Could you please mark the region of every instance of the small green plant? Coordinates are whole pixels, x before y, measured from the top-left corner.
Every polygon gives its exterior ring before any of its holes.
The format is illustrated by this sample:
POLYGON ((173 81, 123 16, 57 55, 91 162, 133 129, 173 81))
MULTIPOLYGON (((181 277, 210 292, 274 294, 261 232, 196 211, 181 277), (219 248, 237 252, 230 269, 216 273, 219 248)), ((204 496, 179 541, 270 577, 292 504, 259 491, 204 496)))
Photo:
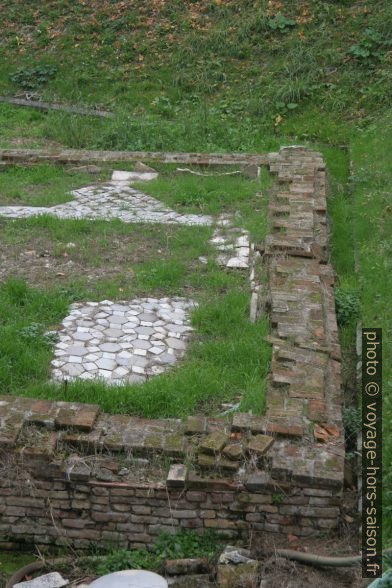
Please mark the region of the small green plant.
POLYGON ((10 80, 25 90, 33 90, 45 84, 56 76, 57 72, 57 68, 55 66, 43 65, 33 67, 31 68, 20 68, 15 73, 10 75, 10 80))
POLYGON ((51 331, 43 333, 44 329, 44 325, 34 322, 22 328, 16 334, 23 339, 28 340, 33 340, 42 339, 48 346, 52 346, 58 342, 59 337, 57 332, 51 331))
POLYGON ((285 495, 283 492, 278 492, 280 493, 276 493, 272 494, 272 502, 274 505, 278 505, 282 503, 284 501, 285 495))
POLYGON ((185 530, 173 535, 164 533, 159 536, 155 544, 154 549, 155 553, 160 555, 164 559, 173 559, 199 557, 206 556, 213 557, 222 547, 215 532, 207 531, 200 535, 192 531, 185 530))
POLYGON ((298 103, 295 103, 291 102, 287 103, 280 101, 276 103, 276 107, 277 107, 279 113, 286 113, 289 111, 295 110, 299 106, 298 103))
POLYGON ((369 28, 364 31, 363 36, 358 44, 355 44, 350 47, 349 52, 354 58, 361 62, 369 62, 373 60, 378 60, 382 57, 385 46, 391 45, 392 41, 383 39, 381 34, 373 29, 369 28))
POLYGON ((277 30, 283 33, 288 31, 292 27, 296 26, 296 22, 292 19, 287 18, 283 14, 279 12, 279 13, 268 21, 268 27, 273 30, 277 30))
POLYGON ((219 541, 216 534, 211 531, 207 531, 200 535, 193 531, 184 530, 176 534, 163 533, 159 535, 155 544, 150 552, 138 549, 130 551, 126 550, 117 550, 110 553, 100 561, 96 569, 97 573, 101 575, 125 569, 146 569, 154 571, 158 571, 162 566, 165 559, 173 559, 199 557, 206 557, 213 558, 223 547, 219 541))
POLYGON ((338 325, 341 327, 346 325, 359 316, 360 310, 360 299, 357 291, 355 290, 338 287, 335 291, 336 312, 338 325))
POLYGON ((20 337, 27 339, 34 339, 40 336, 42 332, 43 326, 39 323, 31 323, 31 324, 27 326, 20 329, 18 333, 20 337))

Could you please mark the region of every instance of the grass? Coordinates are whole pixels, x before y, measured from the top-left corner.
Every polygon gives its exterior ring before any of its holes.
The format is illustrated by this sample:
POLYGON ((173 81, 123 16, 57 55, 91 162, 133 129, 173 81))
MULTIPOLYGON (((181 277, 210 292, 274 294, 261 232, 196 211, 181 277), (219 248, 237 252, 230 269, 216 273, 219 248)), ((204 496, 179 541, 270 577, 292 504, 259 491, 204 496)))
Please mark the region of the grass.
POLYGON ((2 6, 3 36, 0 46, 0 93, 11 93, 26 89, 46 99, 107 107, 115 113, 113 120, 98 120, 51 113, 17 114, 1 132, 4 141, 11 141, 23 131, 34 143, 45 139, 71 146, 96 146, 101 148, 206 150, 264 150, 283 137, 314 138, 337 144, 347 141, 352 123, 362 124, 389 107, 391 95, 391 84, 388 22, 391 18, 391 6, 387 1, 349 2, 333 3, 317 0, 312 3, 289 1, 282 6, 262 0, 255 8, 248 0, 213 2, 180 2, 172 0, 162 5, 148 2, 128 3, 125 11, 120 3, 97 0, 78 6, 69 0, 21 9, 20 0, 5 0, 2 6), (273 23, 281 11, 294 25, 275 29, 273 23), (352 47, 362 47, 372 39, 369 54, 364 56, 352 47), (56 68, 54 76, 45 72, 48 66, 56 68), (28 117, 35 119, 34 128, 29 128, 28 117), (32 73, 38 66, 40 73, 32 73))
POLYGON ((13 574, 22 567, 28 564, 33 562, 35 559, 34 555, 24 552, 4 551, 0 550, 0 582, 4 581, 4 586, 6 580, 13 574))
POLYGON ((93 182, 90 174, 84 173, 70 173, 62 166, 47 164, 38 164, 40 165, 22 167, 10 166, 0 172, 0 206, 9 205, 44 206, 50 206, 67 202, 73 199, 70 193, 71 190, 93 182))
POLYGON ((392 146, 391 115, 388 115, 357 136, 350 147, 353 164, 353 198, 352 205, 354 230, 359 269, 358 282, 360 292, 362 325, 365 328, 382 327, 383 331, 383 459, 385 487, 384 492, 384 536, 389 539, 392 535, 391 510, 392 498, 392 362, 392 314, 390 300, 392 288, 392 247, 391 243, 392 227, 392 212, 390 187, 392 180, 392 169, 390 159, 390 153, 392 146))
POLYGON ((254 239, 260 240, 265 237, 266 228, 266 217, 262 212, 265 207, 261 194, 265 194, 265 190, 269 188, 271 181, 267 169, 262 167, 261 180, 251 180, 239 175, 230 176, 214 175, 203 177, 188 174, 178 175, 163 175, 150 182, 135 184, 139 189, 153 196, 179 212, 184 213, 204 214, 216 216, 222 213, 228 213, 235 214, 235 225, 248 229, 254 239))

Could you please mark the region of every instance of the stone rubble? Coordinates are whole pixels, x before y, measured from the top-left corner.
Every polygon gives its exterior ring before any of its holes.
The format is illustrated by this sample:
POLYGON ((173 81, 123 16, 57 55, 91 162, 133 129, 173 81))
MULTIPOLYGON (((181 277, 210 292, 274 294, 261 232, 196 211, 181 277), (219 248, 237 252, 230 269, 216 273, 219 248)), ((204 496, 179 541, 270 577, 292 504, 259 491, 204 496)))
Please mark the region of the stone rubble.
POLYGON ((125 302, 114 302, 107 300, 99 302, 76 303, 71 306, 71 312, 63 321, 54 353, 55 358, 52 362, 52 377, 57 380, 73 379, 78 378, 86 380, 101 378, 109 380, 111 384, 142 383, 150 377, 162 373, 179 360, 185 352, 189 333, 194 329, 190 326, 189 311, 197 305, 193 301, 180 298, 143 298, 125 302))

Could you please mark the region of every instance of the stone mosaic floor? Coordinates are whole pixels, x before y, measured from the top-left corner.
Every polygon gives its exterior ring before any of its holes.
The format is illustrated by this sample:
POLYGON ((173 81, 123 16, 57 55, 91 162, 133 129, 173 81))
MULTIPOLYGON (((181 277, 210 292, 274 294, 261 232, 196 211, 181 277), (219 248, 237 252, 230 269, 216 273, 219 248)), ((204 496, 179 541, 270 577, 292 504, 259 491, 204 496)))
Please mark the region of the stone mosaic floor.
MULTIPOLYGON (((74 379, 78 378, 88 380, 103 378, 114 384, 128 383, 141 383, 150 377, 162 373, 184 355, 188 336, 191 329, 187 311, 196 304, 192 301, 176 298, 151 299, 147 298, 128 302, 114 303, 110 301, 78 303, 72 305, 70 315, 64 319, 52 363, 52 377, 56 380, 74 379)), ((114 171, 111 181, 74 190, 72 194, 75 199, 64 204, 48 207, 9 206, 0 208, 0 216, 11 218, 24 218, 42 214, 49 214, 62 219, 118 219, 128 223, 136 222, 191 225, 216 225, 211 242, 218 251, 217 262, 224 267, 241 270, 250 268, 252 250, 248 232, 234 227, 231 215, 220 215, 216 221, 210 216, 178 213, 166 207, 158 200, 131 187, 132 182, 153 180, 159 175, 152 170, 146 173, 114 171)))
POLYGON ((182 357, 186 349, 189 334, 192 330, 189 319, 189 310, 197 305, 193 301, 181 298, 144 298, 126 302, 114 302, 106 300, 101 302, 76 303, 72 305, 70 314, 64 319, 55 350, 55 358, 52 362, 52 377, 57 380, 81 378, 87 380, 102 378, 108 380, 113 384, 132 383, 141 383, 150 377, 162 373, 182 357))
POLYGON ((148 174, 115 171, 110 182, 85 187, 71 192, 75 199, 66 203, 49 207, 9 206, 0 207, 0 216, 11 218, 24 218, 46 214, 62 219, 89 219, 94 220, 101 219, 106 220, 119 219, 127 223, 133 223, 137 222, 152 223, 195 225, 210 225, 214 222, 211 217, 203 215, 185 214, 180 214, 165 206, 162 202, 131 187, 130 184, 135 181, 147 181, 153 179, 157 174, 146 173, 148 174))

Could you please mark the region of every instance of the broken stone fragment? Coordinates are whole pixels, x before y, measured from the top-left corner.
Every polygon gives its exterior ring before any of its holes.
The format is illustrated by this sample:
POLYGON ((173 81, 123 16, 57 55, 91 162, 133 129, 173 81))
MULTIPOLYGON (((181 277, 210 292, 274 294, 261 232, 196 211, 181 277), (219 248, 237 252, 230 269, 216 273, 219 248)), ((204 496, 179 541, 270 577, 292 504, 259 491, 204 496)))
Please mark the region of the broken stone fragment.
POLYGON ((185 484, 187 476, 187 467, 183 464, 173 464, 170 468, 167 478, 166 483, 168 487, 183 487, 185 484))
POLYGON ((202 434, 206 432, 207 425, 207 421, 206 417, 198 416, 189 416, 186 423, 185 428, 185 434, 190 435, 198 434, 202 434))
POLYGON ((224 448, 223 453, 225 456, 231 460, 237 461, 240 460, 243 455, 243 448, 241 444, 237 443, 238 444, 232 444, 228 445, 224 448))
POLYGON ((51 572, 53 573, 46 574, 31 580, 26 581, 15 584, 13 588, 61 588, 69 584, 69 581, 64 579, 58 572, 51 572))
POLYGON ((197 462, 199 467, 206 469, 214 469, 217 467, 215 458, 213 455, 209 455, 201 453, 198 456, 198 458, 197 462))
POLYGON ((242 258, 241 258, 234 257, 229 259, 226 265, 228 268, 243 269, 247 269, 249 268, 249 264, 242 258))
POLYGON ((259 434, 261 435, 256 435, 252 437, 248 444, 248 451, 257 455, 261 456, 265 454, 274 442, 274 438, 270 436, 259 434))
POLYGON ((209 434, 202 442, 199 447, 199 450, 204 453, 212 455, 215 455, 221 451, 227 443, 229 439, 228 435, 220 431, 216 431, 209 434))
POLYGON ((117 170, 114 170, 112 174, 112 182, 124 182, 145 181, 149 181, 157 178, 159 173, 153 172, 139 172, 135 171, 133 172, 117 170))
POLYGON ((138 161, 135 165, 134 167, 134 171, 138 172, 147 173, 157 173, 157 171, 153 168, 147 165, 142 162, 138 161))
POLYGON ((251 555, 249 550, 235 546, 227 545, 221 554, 219 558, 218 563, 222 565, 227 564, 235 564, 246 563, 251 560, 251 555))

